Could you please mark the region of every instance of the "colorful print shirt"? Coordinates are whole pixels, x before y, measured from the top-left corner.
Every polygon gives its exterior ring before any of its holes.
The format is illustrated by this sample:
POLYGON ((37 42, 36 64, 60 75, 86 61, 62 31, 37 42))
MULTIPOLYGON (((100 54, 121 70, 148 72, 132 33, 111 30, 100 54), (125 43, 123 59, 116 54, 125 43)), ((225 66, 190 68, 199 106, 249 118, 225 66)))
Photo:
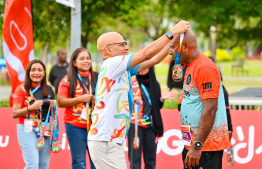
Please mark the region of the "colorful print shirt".
MULTIPOLYGON (((83 109, 85 106, 86 105, 82 102, 70 107, 66 107, 65 110, 64 121, 65 123, 69 123, 77 127, 83 128, 87 128, 87 121, 81 118, 80 117, 81 114, 83 109)), ((69 78, 67 74, 61 81, 59 84, 57 97, 58 96, 59 97, 60 96, 68 98, 70 98, 69 87, 69 78)), ((77 81, 76 86, 75 93, 75 97, 77 97, 83 95, 83 89, 80 85, 79 81, 77 81)))
MULTIPOLYGON (((144 116, 143 109, 144 109, 144 105, 145 101, 148 101, 146 100, 148 99, 144 100, 141 95, 141 92, 139 84, 137 80, 135 78, 133 81, 132 79, 133 95, 136 96, 140 97, 141 100, 143 100, 143 102, 141 102, 139 111, 138 116, 137 118, 137 115, 136 110, 133 110, 131 121, 132 124, 135 124, 136 119, 138 123, 138 126, 142 127, 147 128, 151 125, 151 120, 148 115, 146 116, 144 116)), ((148 102, 147 104, 150 106, 148 102)), ((150 108, 149 113, 151 109, 152 108, 150 108)))
POLYGON ((133 104, 133 94, 131 80, 131 76, 138 74, 137 71, 139 64, 131 69, 129 69, 130 62, 133 54, 130 55, 118 56, 106 59, 102 64, 100 70, 97 83, 96 90, 96 101, 94 109, 91 116, 92 124, 88 136, 88 140, 104 141, 113 141, 122 144, 125 140, 130 124, 131 115, 133 104))
MULTIPOLYGON (((191 146, 193 142, 198 131, 201 116, 203 111, 203 107, 202 100, 214 98, 218 98, 218 109, 216 113, 215 121, 213 127, 204 144, 203 145, 202 151, 214 151, 223 150, 229 148, 230 144, 228 133, 228 128, 224 97, 222 86, 220 78, 220 74, 216 66, 211 59, 202 54, 200 54, 195 60, 188 65, 185 76, 184 80, 183 91, 183 97, 180 114, 181 120, 182 125, 187 125, 191 126, 191 135, 192 137, 191 146)), ((187 150, 191 147, 186 146, 187 150)))
MULTIPOLYGON (((18 104, 22 105, 22 108, 28 107, 29 106, 29 102, 34 99, 38 100, 39 99, 45 100, 46 99, 54 99, 54 93, 51 87, 52 86, 48 86, 48 90, 49 94, 47 98, 43 98, 41 94, 41 87, 31 96, 29 96, 24 87, 24 84, 20 84, 16 89, 14 93, 14 97, 13 102, 14 104, 18 104)), ((33 120, 33 126, 36 127, 38 126, 38 122, 40 121, 38 115, 35 114, 34 111, 31 111, 29 114, 29 118, 33 120)), ((20 124, 24 124, 24 120, 28 117, 28 114, 27 114, 23 116, 18 118, 18 123, 20 124)), ((32 90, 38 86, 36 86, 31 84, 31 90, 32 90)))

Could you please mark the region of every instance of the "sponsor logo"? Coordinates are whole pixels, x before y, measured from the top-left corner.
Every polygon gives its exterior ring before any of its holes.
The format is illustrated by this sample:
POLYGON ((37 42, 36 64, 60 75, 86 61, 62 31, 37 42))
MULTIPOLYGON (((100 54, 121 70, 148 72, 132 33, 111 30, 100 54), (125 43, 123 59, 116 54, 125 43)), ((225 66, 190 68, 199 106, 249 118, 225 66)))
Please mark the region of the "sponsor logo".
POLYGON ((188 97, 190 97, 190 95, 189 91, 184 90, 184 95, 188 97))
POLYGON ((9 142, 9 136, 8 135, 4 137, 6 138, 3 137, 5 136, 0 135, 0 147, 2 147, 2 148, 7 146, 9 142), (4 140, 5 140, 5 141, 4 142, 4 140))
POLYGON ((202 93, 208 92, 212 92, 213 91, 212 86, 212 82, 209 82, 201 84, 202 86, 202 91, 203 89, 202 93))
POLYGON ((191 74, 189 74, 186 81, 186 84, 189 85, 191 81, 191 74))

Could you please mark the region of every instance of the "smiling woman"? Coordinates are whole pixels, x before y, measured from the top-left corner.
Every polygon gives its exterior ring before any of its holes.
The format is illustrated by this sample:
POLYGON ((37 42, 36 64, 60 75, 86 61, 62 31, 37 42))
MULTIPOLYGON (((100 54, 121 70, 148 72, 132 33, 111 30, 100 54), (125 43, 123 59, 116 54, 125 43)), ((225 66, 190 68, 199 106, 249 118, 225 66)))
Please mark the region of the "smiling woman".
MULTIPOLYGON (((58 102, 60 107, 65 107, 65 119, 66 134, 69 142, 72 159, 72 168, 85 169, 86 167, 86 151, 88 150, 87 143, 87 137, 89 129, 90 124, 89 117, 91 110, 92 106, 95 102, 95 94, 96 82, 98 77, 98 73, 92 71, 92 67, 91 54, 84 48, 77 48, 72 54, 69 65, 68 75, 65 76, 60 83, 58 89, 58 102)), ((91 169, 95 169, 95 166, 90 158, 91 165, 91 169)))
POLYGON ((14 94, 13 109, 13 118, 18 118, 17 130, 18 140, 22 150, 23 154, 23 158, 26 164, 26 168, 40 168, 47 169, 49 164, 51 138, 49 134, 45 133, 46 129, 42 126, 43 122, 51 124, 50 123, 48 114, 48 110, 54 106, 54 93, 51 87, 47 85, 46 80, 46 71, 45 66, 42 61, 38 60, 32 60, 28 65, 26 71, 25 77, 24 84, 19 85, 16 89, 14 94), (40 137, 40 132, 42 132, 44 140, 42 149, 37 149, 37 143, 40 137))

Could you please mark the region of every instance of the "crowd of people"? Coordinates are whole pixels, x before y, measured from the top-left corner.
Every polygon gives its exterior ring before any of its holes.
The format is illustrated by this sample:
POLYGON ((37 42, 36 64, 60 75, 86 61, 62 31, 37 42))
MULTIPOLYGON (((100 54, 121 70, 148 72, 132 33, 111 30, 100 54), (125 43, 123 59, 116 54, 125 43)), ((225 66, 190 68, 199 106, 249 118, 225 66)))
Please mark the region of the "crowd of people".
POLYGON ((156 163, 157 139, 163 135, 163 124, 160 111, 166 99, 174 99, 178 92, 169 89, 161 94, 161 88, 154 71, 154 65, 159 64, 169 53, 175 61, 180 53, 179 64, 184 64, 186 71, 183 84, 183 96, 180 103, 181 131, 185 145, 182 155, 184 168, 196 169, 201 167, 207 169, 222 169, 222 162, 223 150, 230 147, 230 134, 228 126, 224 94, 220 74, 215 64, 198 50, 195 35, 190 29, 189 22, 180 20, 172 29, 155 41, 136 53, 127 54, 129 49, 123 36, 116 32, 108 32, 101 35, 97 41, 97 48, 103 60, 99 72, 94 72, 92 68, 92 61, 90 52, 84 48, 79 48, 72 52, 69 63, 67 61, 67 55, 65 50, 58 50, 57 55, 58 63, 52 67, 48 80, 55 89, 55 93, 51 86, 47 85, 47 81, 45 65, 39 60, 32 60, 27 67, 24 83, 18 86, 14 94, 13 117, 18 119, 17 129, 18 141, 22 151, 26 169, 47 169, 49 164, 50 152, 52 137, 48 131, 52 122, 51 117, 52 112, 57 105, 65 108, 64 117, 65 126, 67 138, 69 143, 72 160, 72 169, 86 169, 86 153, 89 157, 91 169, 127 169, 124 146, 124 141, 128 136, 128 156, 131 169, 140 169, 142 153, 146 169, 155 169, 156 163), (36 146, 42 138, 44 146, 36 146), (184 37, 182 43, 179 38, 183 33, 184 37), (138 109, 134 109, 134 105, 138 105, 138 109))

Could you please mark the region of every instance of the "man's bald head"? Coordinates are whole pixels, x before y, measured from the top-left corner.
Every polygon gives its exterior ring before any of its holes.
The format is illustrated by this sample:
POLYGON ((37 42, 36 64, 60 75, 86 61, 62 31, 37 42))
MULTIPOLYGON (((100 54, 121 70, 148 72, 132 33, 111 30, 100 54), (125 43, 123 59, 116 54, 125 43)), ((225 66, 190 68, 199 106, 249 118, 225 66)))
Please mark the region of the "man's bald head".
POLYGON ((196 37, 194 33, 190 30, 186 31, 184 34, 184 38, 183 43, 189 42, 187 43, 191 44, 196 44, 196 37))
MULTIPOLYGON (((189 30, 184 33, 184 38, 181 47, 180 58, 180 62, 178 62, 182 64, 186 63, 187 64, 191 62, 193 58, 197 57, 199 53, 199 51, 197 47, 196 38, 195 34, 190 30, 189 30)), ((175 59, 178 48, 180 44, 180 34, 176 36, 175 36, 173 40, 170 42, 170 46, 169 55, 170 53, 173 57, 173 59, 175 59)))
POLYGON ((108 44, 117 43, 118 41, 116 40, 120 40, 122 43, 124 40, 123 38, 119 33, 115 32, 107 32, 109 33, 105 33, 100 36, 97 41, 97 49, 100 51, 104 50, 104 47, 108 44))
POLYGON ((122 55, 126 55, 129 48, 126 44, 125 40, 124 39, 119 33, 115 32, 110 32, 103 34, 98 38, 97 43, 97 48, 100 53, 101 54, 103 59, 105 59, 116 56, 122 55))

